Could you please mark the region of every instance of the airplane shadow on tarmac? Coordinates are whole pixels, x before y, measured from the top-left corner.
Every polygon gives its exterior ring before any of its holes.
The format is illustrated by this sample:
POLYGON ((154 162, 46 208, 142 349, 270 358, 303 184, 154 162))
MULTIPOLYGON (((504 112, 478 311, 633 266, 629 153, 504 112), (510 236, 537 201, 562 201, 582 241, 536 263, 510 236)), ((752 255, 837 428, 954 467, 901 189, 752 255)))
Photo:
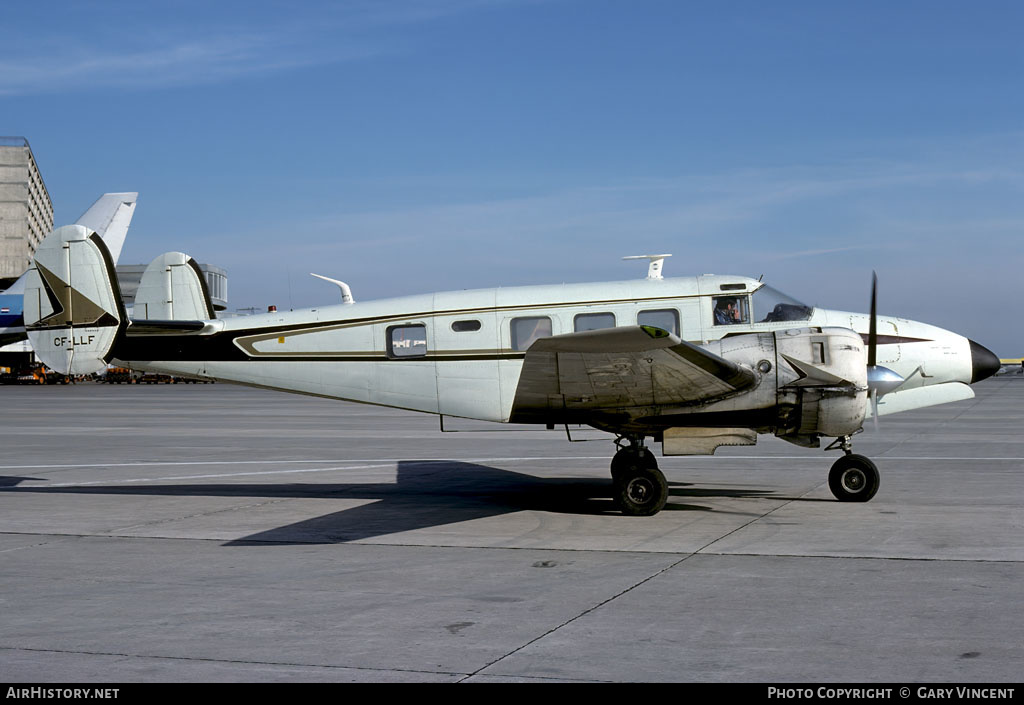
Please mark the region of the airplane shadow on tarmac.
MULTIPOLYGON (((23 481, 43 478, 0 477, 0 492, 25 492, 55 494, 224 497, 254 497, 282 500, 293 498, 338 498, 374 500, 365 504, 261 532, 225 544, 236 546, 274 544, 341 543, 419 529, 439 526, 527 510, 586 515, 618 515, 613 499, 611 478, 543 478, 478 464, 455 461, 399 461, 396 481, 387 483, 153 484, 70 486, 17 486, 23 481)), ((670 482, 670 500, 663 511, 718 511, 708 507, 674 501, 680 498, 735 498, 774 497, 772 490, 695 488, 684 482, 670 482)))

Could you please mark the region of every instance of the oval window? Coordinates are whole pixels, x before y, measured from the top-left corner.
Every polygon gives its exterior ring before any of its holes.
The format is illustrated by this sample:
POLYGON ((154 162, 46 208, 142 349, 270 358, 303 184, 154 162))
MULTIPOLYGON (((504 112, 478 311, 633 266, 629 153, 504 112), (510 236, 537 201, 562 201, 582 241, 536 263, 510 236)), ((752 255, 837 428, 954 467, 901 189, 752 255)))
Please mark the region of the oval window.
POLYGON ((451 325, 452 330, 456 332, 470 332, 480 330, 481 326, 481 322, 478 320, 462 320, 458 321, 454 321, 451 325))

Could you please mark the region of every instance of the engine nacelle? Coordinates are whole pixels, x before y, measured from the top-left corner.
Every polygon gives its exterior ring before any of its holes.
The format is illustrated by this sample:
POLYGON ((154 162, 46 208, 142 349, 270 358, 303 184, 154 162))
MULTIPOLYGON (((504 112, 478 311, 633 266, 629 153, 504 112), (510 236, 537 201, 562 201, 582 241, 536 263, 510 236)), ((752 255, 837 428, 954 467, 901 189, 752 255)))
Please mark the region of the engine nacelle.
POLYGON ((851 330, 842 328, 822 328, 779 331, 776 335, 776 351, 778 363, 777 402, 780 412, 776 435, 799 444, 817 446, 817 436, 837 437, 852 434, 861 428, 865 415, 867 399, 866 353, 861 335, 851 330))
POLYGON ((867 405, 866 350, 860 335, 850 329, 825 327, 792 329, 770 333, 746 334, 727 337, 704 347, 715 354, 756 371, 760 378, 756 387, 731 397, 695 408, 675 410, 671 418, 681 424, 675 429, 666 429, 663 438, 673 441, 665 444, 667 454, 705 454, 722 445, 752 444, 753 440, 742 435, 743 428, 751 428, 760 433, 772 433, 790 442, 807 447, 818 447, 820 436, 837 437, 853 434, 862 427, 867 405))

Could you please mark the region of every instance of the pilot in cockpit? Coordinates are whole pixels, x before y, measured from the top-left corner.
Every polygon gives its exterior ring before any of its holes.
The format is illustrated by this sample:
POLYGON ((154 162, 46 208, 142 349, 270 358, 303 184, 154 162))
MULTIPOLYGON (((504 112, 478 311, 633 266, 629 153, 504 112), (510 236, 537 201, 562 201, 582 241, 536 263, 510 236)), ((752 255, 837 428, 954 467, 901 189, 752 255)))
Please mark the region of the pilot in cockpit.
POLYGON ((729 297, 721 297, 716 300, 714 309, 715 325, 735 324, 742 322, 741 314, 737 306, 735 298, 729 297))

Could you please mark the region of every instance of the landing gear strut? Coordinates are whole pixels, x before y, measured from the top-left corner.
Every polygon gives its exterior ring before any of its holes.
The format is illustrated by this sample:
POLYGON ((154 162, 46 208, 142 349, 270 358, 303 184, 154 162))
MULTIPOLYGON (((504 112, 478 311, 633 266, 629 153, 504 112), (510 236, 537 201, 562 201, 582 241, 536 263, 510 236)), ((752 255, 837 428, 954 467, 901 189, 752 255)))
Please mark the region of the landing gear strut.
POLYGON ((611 461, 611 469, 614 491, 614 499, 623 513, 632 516, 647 516, 655 514, 664 507, 668 496, 667 480, 658 468, 654 454, 643 445, 643 437, 631 436, 623 436, 615 441, 619 449, 611 461))
POLYGON ((867 457, 852 453, 852 444, 849 436, 841 436, 829 448, 838 446, 846 453, 834 463, 829 473, 829 487, 836 499, 845 502, 868 502, 876 493, 880 484, 880 475, 874 463, 867 457))

